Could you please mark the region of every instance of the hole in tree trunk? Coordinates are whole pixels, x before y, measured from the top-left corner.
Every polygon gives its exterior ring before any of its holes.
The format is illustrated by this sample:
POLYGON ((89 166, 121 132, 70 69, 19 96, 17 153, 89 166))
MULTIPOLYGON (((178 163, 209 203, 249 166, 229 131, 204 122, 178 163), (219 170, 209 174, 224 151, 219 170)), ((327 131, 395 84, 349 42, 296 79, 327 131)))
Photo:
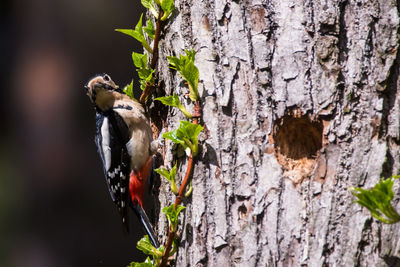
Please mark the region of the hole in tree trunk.
POLYGON ((293 177, 295 183, 299 182, 310 174, 315 164, 315 160, 319 151, 322 147, 323 143, 323 126, 322 122, 307 115, 302 115, 300 110, 293 110, 295 111, 290 111, 282 118, 277 121, 274 127, 273 134, 273 141, 275 148, 275 155, 279 163, 284 167, 286 176, 293 177))
POLYGON ((309 158, 315 157, 317 152, 322 146, 322 129, 323 131, 322 123, 318 122, 312 122, 309 117, 305 116, 299 118, 287 116, 282 119, 282 125, 278 126, 275 136, 275 146, 281 154, 289 158, 296 160, 306 157, 309 158))

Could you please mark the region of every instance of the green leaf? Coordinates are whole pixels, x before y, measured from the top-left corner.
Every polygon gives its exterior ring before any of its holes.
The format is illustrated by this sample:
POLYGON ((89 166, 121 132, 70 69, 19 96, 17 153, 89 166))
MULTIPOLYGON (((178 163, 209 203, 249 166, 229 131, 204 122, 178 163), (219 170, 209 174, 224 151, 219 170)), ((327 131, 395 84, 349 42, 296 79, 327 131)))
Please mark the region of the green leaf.
POLYGON ((140 40, 141 38, 141 36, 136 32, 134 31, 136 30, 130 29, 115 29, 115 31, 120 32, 124 34, 128 35, 136 39, 136 40, 140 40))
POLYGON ((141 263, 137 262, 132 262, 126 267, 156 267, 156 265, 154 265, 149 257, 147 257, 145 261, 141 263))
POLYGON ((153 74, 155 70, 150 69, 146 68, 142 68, 144 69, 137 69, 138 75, 140 79, 145 80, 145 81, 150 83, 154 83, 153 76, 153 74))
POLYGON ((147 68, 148 56, 145 52, 145 54, 142 54, 134 52, 132 54, 132 58, 135 66, 138 68, 147 68))
POLYGON ((179 192, 178 191, 175 181, 176 172, 177 166, 177 161, 173 168, 169 172, 167 169, 163 168, 159 168, 154 170, 156 172, 167 179, 170 184, 171 190, 175 195, 179 192))
POLYGON ((393 190, 392 189, 395 179, 398 179, 400 176, 393 176, 386 179, 382 179, 371 189, 353 188, 348 188, 357 199, 355 202, 366 208, 370 211, 372 216, 381 221, 390 224, 395 223, 400 221, 400 216, 394 208, 390 203, 394 196, 393 190))
POLYGON ((178 219, 179 213, 186 207, 179 205, 178 204, 177 208, 176 210, 174 204, 169 205, 171 206, 165 207, 162 210, 162 211, 166 216, 168 220, 172 231, 175 232, 176 232, 178 223, 178 219))
POLYGON ((142 239, 139 240, 137 244, 137 248, 147 255, 150 255, 156 258, 162 257, 162 253, 160 253, 160 251, 152 245, 148 236, 149 235, 145 235, 142 239))
POLYGON ((182 121, 181 120, 179 129, 183 132, 183 134, 193 142, 198 139, 197 138, 197 137, 202 130, 204 129, 201 125, 197 124, 194 124, 188 121, 182 121))
POLYGON ((165 105, 176 107, 179 107, 177 106, 181 105, 179 98, 180 97, 176 94, 171 95, 166 97, 160 97, 153 99, 156 100, 160 101, 165 105))
POLYGON ((155 30, 152 22, 150 18, 149 18, 147 22, 147 24, 145 28, 143 28, 144 30, 148 36, 150 38, 154 40, 155 34, 155 30))
POLYGON ((123 33, 130 36, 134 38, 140 42, 141 42, 144 40, 145 40, 143 32, 142 22, 143 14, 142 14, 139 20, 139 21, 135 27, 135 29, 116 29, 116 31, 123 33))
POLYGON ((158 168, 153 170, 155 171, 155 172, 164 177, 169 181, 170 181, 170 173, 167 169, 163 168, 158 168))
POLYGON ((131 98, 134 99, 133 90, 133 79, 130 84, 126 85, 123 89, 123 92, 131 98))
POLYGON ((146 81, 141 79, 140 82, 140 88, 143 92, 145 89, 146 85, 146 81))
POLYGON ((183 137, 178 130, 174 130, 163 134, 163 138, 169 139, 175 143, 178 144, 180 144, 186 148, 185 143, 183 139, 183 137))
POLYGON ((192 123, 187 121, 180 121, 180 125, 178 129, 173 131, 169 132, 163 134, 163 137, 169 139, 175 143, 182 145, 186 152, 188 147, 189 148, 192 154, 192 156, 196 156, 198 152, 198 134, 204 129, 201 125, 192 123))
POLYGON ((149 71, 146 77, 144 78, 146 82, 153 84, 154 82, 153 75, 155 71, 156 70, 150 69, 148 69, 149 71))
POLYGON ((175 181, 176 170, 177 168, 177 163, 176 163, 173 168, 169 172, 167 169, 163 168, 155 169, 156 172, 164 177, 169 181, 175 181))
POLYGON ((191 194, 193 190, 192 181, 190 181, 189 188, 186 192, 185 195, 185 197, 189 197, 191 194))
POLYGON ((204 129, 201 125, 192 123, 187 121, 181 121, 180 127, 179 128, 183 135, 187 138, 185 141, 187 143, 191 150, 193 156, 196 156, 198 152, 198 136, 200 132, 204 129), (188 143, 189 139, 192 145, 191 147, 188 143))
POLYGON ((186 50, 187 57, 192 61, 194 62, 195 60, 196 51, 192 50, 186 50))
POLYGON ((199 97, 198 94, 198 90, 197 85, 198 87, 199 72, 198 68, 195 66, 193 61, 189 61, 185 66, 185 67, 181 73, 181 74, 187 81, 189 85, 189 98, 193 101, 197 101, 199 97))
POLYGON ((177 161, 171 170, 170 173, 170 179, 175 182, 175 178, 177 169, 177 161))
POLYGON ((198 68, 194 65, 195 55, 196 51, 190 50, 186 50, 186 56, 182 55, 178 57, 171 56, 167 56, 172 69, 177 70, 181 75, 188 83, 189 87, 189 96, 192 101, 197 101, 199 97, 198 94, 198 88, 199 72, 198 68))
POLYGON ((172 56, 166 56, 169 61, 170 67, 170 68, 180 71, 181 63, 180 64, 180 59, 176 57, 172 56))
POLYGON ((156 9, 155 10, 155 5, 153 4, 155 4, 154 0, 141 0, 142 5, 150 11, 157 20, 159 15, 158 13, 156 9))
POLYGON ((172 248, 169 254, 169 256, 172 256, 177 252, 178 248, 178 242, 176 238, 174 238, 173 241, 172 248))
POLYGON ((173 94, 171 97, 171 95, 166 97, 160 97, 153 99, 160 101, 165 105, 176 107, 188 118, 192 118, 192 116, 181 103, 177 94, 173 94))
POLYGON ((143 14, 142 14, 139 21, 135 27, 135 29, 116 29, 116 31, 123 33, 132 37, 139 41, 147 51, 151 53, 153 52, 146 40, 144 36, 144 33, 142 23, 143 14))
POLYGON ((141 3, 145 8, 149 9, 152 5, 153 1, 151 0, 141 0, 141 3))
POLYGON ((140 83, 140 87, 143 91, 146 85, 146 82, 152 84, 154 83, 153 73, 156 71, 147 67, 148 62, 148 58, 147 54, 143 54, 132 52, 132 57, 134 64, 137 68, 137 72, 140 79, 141 79, 140 83))
POLYGON ((163 21, 167 19, 174 9, 174 1, 172 0, 161 0, 161 7, 164 12, 164 14, 162 18, 160 19, 163 21))
POLYGON ((161 7, 164 12, 172 11, 174 8, 174 0, 161 0, 161 7))

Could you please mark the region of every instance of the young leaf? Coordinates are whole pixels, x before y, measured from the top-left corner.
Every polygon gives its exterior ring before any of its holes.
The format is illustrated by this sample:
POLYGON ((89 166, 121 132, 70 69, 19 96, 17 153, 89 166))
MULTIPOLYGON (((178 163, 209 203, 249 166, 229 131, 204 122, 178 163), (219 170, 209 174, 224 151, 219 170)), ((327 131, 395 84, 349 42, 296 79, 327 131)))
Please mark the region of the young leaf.
POLYGON ((154 4, 155 4, 154 0, 141 0, 142 5, 150 11, 157 20, 159 15, 156 9, 155 8, 154 4))
POLYGON ((189 138, 192 142, 193 143, 197 141, 197 137, 202 130, 204 129, 201 125, 197 124, 194 124, 188 121, 182 121, 181 120, 179 129, 182 131, 185 136, 185 137, 189 138))
MULTIPOLYGON (((198 152, 198 136, 200 132, 204 129, 201 125, 192 123, 187 121, 181 121, 180 127, 179 128, 180 130, 187 139, 189 139, 192 145, 190 148, 193 156, 196 156, 198 152)), ((185 140, 186 144, 187 143, 189 141, 185 140)))
POLYGON ((357 199, 355 202, 365 207, 370 211, 372 216, 381 221, 385 223, 392 224, 400 221, 400 216, 391 204, 390 202, 393 198, 394 194, 392 189, 395 179, 399 178, 400 176, 393 176, 386 179, 382 179, 371 189, 354 188, 354 187, 348 188, 357 199))
POLYGON ((146 68, 139 68, 141 69, 137 69, 138 75, 140 79, 145 80, 145 81, 150 83, 154 83, 153 78, 153 74, 155 70, 150 69, 146 68))
POLYGON ((172 231, 174 232, 177 230, 178 220, 179 213, 186 207, 179 205, 178 205, 176 210, 174 204, 172 204, 168 207, 164 207, 162 210, 162 211, 166 216, 168 220, 172 231))
POLYGON ((192 50, 187 50, 185 51, 187 55, 187 56, 189 59, 189 60, 194 62, 195 61, 195 57, 196 51, 192 50))
POLYGON ((161 7, 164 12, 164 14, 161 20, 164 21, 167 19, 174 9, 174 1, 172 0, 161 0, 161 7))
POLYGON ((148 58, 147 54, 142 54, 134 52, 132 54, 132 58, 135 66, 138 68, 146 68, 147 66, 148 58))
POLYGON ((139 21, 135 27, 135 29, 116 29, 116 31, 123 33, 132 37, 139 41, 142 45, 148 52, 153 53, 153 52, 151 48, 147 42, 144 36, 144 33, 142 23, 143 14, 142 14, 139 21))
POLYGON ((156 71, 152 69, 146 69, 150 71, 147 72, 147 76, 144 77, 144 80, 149 83, 153 84, 154 83, 153 74, 156 71))
POLYGON ((170 179, 170 173, 167 169, 163 168, 158 168, 153 170, 155 171, 155 172, 164 177, 169 181, 170 179))
POLYGON ((176 163, 173 168, 169 172, 167 169, 163 168, 155 169, 156 172, 164 177, 169 181, 175 181, 176 170, 177 168, 177 163, 176 163))
POLYGON ((197 67, 195 66, 193 61, 188 61, 190 62, 187 62, 184 68, 181 73, 182 77, 184 77, 187 82, 188 82, 189 86, 189 96, 192 101, 197 101, 199 97, 198 94, 198 88, 199 71, 197 67))
POLYGON ((192 117, 192 116, 180 102, 179 97, 177 94, 173 94, 171 97, 171 95, 166 97, 160 97, 153 99, 160 101, 165 105, 176 107, 188 118, 191 119, 192 117))
POLYGON ((152 22, 150 18, 149 18, 147 22, 147 24, 145 28, 143 28, 144 30, 148 36, 150 38, 154 40, 155 34, 155 30, 152 22))
POLYGON ((152 84, 154 83, 153 74, 155 70, 151 69, 147 67, 148 59, 147 54, 143 54, 132 52, 132 57, 134 64, 137 68, 138 75, 141 80, 140 81, 140 87, 143 91, 146 85, 146 82, 152 84))
POLYGON ((143 14, 142 14, 139 20, 139 21, 135 27, 135 29, 116 29, 114 30, 125 34, 130 36, 134 38, 140 42, 142 42, 144 39, 143 31, 142 26, 142 20, 143 14))
POLYGON ((155 267, 157 266, 153 264, 149 257, 147 257, 145 261, 141 263, 137 262, 132 262, 126 267, 155 267))
POLYGON ((178 242, 176 238, 174 238, 171 251, 170 251, 169 255, 172 256, 177 252, 178 248, 178 242))
POLYGON ((204 129, 201 125, 192 123, 187 121, 180 121, 180 125, 178 129, 173 131, 169 132, 163 134, 163 137, 169 139, 175 143, 182 145, 185 150, 190 149, 191 152, 193 156, 196 156, 198 152, 198 134, 204 129))
POLYGON ((154 257, 154 258, 158 258, 162 257, 162 253, 158 250, 152 245, 148 236, 149 235, 145 235, 142 239, 139 240, 137 244, 137 248, 147 255, 150 255, 154 257))
POLYGON ((192 181, 190 181, 189 188, 186 192, 185 195, 185 197, 189 197, 191 194, 193 190, 192 181))
POLYGON ((188 83, 189 87, 189 96, 192 101, 197 101, 199 97, 198 94, 198 88, 199 72, 198 68, 194 65, 195 55, 196 51, 190 50, 186 50, 186 56, 180 55, 178 59, 178 57, 171 56, 167 56, 172 69, 177 70, 181 75, 188 83))
POLYGON ((167 169, 163 168, 159 168, 154 170, 156 172, 167 179, 170 184, 171 188, 171 191, 175 194, 179 193, 175 182, 176 171, 177 167, 177 163, 176 163, 169 173, 169 171, 167 169))
POLYGON ((165 105, 172 106, 174 107, 178 107, 181 104, 179 98, 180 97, 176 94, 171 95, 166 97, 159 97, 154 99, 160 101, 165 105))
POLYGON ((185 142, 182 135, 178 130, 174 130, 174 131, 167 132, 163 134, 163 138, 170 139, 172 141, 177 144, 181 144, 186 149, 185 142))
POLYGON ((166 56, 169 61, 170 67, 172 69, 176 69, 174 70, 180 71, 181 66, 180 59, 178 57, 170 56, 166 56))
POLYGON ((123 92, 131 98, 134 99, 133 90, 133 79, 130 84, 126 85, 123 89, 123 92))

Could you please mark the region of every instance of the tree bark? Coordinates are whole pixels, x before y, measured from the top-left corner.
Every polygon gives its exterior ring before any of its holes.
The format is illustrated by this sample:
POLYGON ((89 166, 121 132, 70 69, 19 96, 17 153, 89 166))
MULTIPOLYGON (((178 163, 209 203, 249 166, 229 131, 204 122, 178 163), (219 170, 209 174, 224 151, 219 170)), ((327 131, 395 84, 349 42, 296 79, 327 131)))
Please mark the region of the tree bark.
MULTIPOLYGON (((400 224, 385 225, 371 218, 369 212, 353 202, 354 198, 347 189, 351 186, 371 187, 381 178, 399 173, 400 140, 399 51, 399 1, 376 0, 364 1, 261 0, 247 1, 212 0, 208 1, 175 0, 176 11, 167 22, 160 44, 159 74, 168 94, 176 92, 189 108, 193 108, 186 99, 187 87, 178 74, 170 70, 165 55, 180 55, 187 49, 196 49, 196 64, 200 72, 199 90, 203 108, 202 124, 206 127, 200 136, 201 151, 196 159, 193 175, 193 194, 182 203, 186 208, 179 219, 180 245, 177 255, 176 266, 398 266, 400 262, 400 224)), ((187 163, 183 152, 168 142, 163 165, 172 166, 177 159, 179 163, 178 183, 183 178, 187 163)), ((173 203, 174 199, 167 182, 162 181, 159 197, 162 207, 173 203)), ((172 108, 167 119, 167 131, 176 129, 183 115, 172 108)), ((158 225, 159 233, 166 238, 167 222, 162 216, 158 225)), ((396 186, 395 194, 397 204, 400 193, 396 186)))

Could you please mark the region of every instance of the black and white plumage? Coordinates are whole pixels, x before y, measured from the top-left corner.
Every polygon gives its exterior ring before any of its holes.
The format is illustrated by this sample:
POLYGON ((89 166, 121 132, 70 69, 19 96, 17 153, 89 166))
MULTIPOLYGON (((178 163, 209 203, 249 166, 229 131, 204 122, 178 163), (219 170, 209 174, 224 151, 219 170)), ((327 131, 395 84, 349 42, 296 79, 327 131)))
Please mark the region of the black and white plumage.
POLYGON ((128 141, 126 125, 122 121, 119 115, 111 111, 112 112, 104 113, 96 112, 96 133, 95 140, 103 165, 103 169, 110 194, 113 201, 116 205, 121 215, 123 224, 128 228, 127 215, 127 209, 129 198, 129 175, 130 171, 129 166, 129 157, 125 145, 128 141))
POLYGON ((138 216, 152 241, 153 245, 158 246, 157 240, 151 225, 143 208, 143 196, 145 183, 150 170, 151 160, 151 156, 155 150, 152 140, 152 134, 151 129, 143 108, 141 104, 131 99, 123 93, 107 74, 98 75, 91 79, 86 86, 87 94, 95 107, 96 113, 96 134, 95 141, 103 164, 103 168, 107 184, 112 200, 116 205, 121 216, 124 225, 128 231, 128 206, 132 207, 138 216))

